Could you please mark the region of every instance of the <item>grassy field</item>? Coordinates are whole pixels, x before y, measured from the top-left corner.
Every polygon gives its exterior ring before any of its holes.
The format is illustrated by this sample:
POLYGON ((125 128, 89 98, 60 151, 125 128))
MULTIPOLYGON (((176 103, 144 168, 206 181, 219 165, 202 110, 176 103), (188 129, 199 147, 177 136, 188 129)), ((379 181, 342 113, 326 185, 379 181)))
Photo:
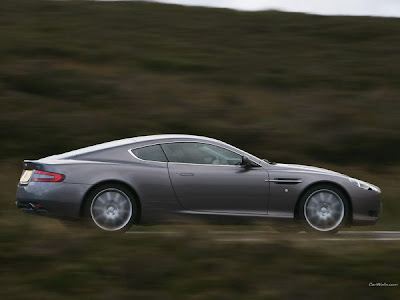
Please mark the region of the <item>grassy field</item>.
MULTIPOLYGON (((2 299, 72 299, 167 299, 344 299, 348 298, 367 299, 399 299, 400 287, 369 287, 369 283, 399 283, 400 259, 398 253, 398 243, 369 241, 321 242, 310 237, 298 242, 290 235, 276 235, 262 243, 242 242, 227 242, 215 240, 207 231, 222 228, 187 226, 176 229, 178 235, 126 235, 114 236, 67 231, 54 221, 37 218, 35 222, 20 218, 18 224, 6 225, 14 231, 2 234, 0 246, 0 295, 2 299)), ((155 227, 145 231, 163 231, 172 229, 165 227, 155 227)))
POLYGON ((55 221, 22 215, 14 207, 15 189, 24 159, 33 159, 119 138, 158 133, 186 133, 204 135, 221 139, 269 160, 316 165, 332 169, 376 184, 382 188, 383 213, 375 229, 399 229, 400 159, 400 20, 392 18, 314 16, 273 11, 246 12, 134 2, 102 3, 80 1, 0 0, 0 196, 2 207, 0 211, 0 298, 62 299, 67 297, 99 299, 145 297, 152 299, 195 299, 336 298, 351 291, 364 299, 372 298, 391 299, 399 296, 399 288, 368 288, 368 282, 399 283, 398 245, 389 243, 325 244, 308 243, 298 244, 288 237, 257 245, 217 243, 201 230, 183 229, 185 235, 176 238, 132 237, 106 237, 94 234, 68 233, 55 221))

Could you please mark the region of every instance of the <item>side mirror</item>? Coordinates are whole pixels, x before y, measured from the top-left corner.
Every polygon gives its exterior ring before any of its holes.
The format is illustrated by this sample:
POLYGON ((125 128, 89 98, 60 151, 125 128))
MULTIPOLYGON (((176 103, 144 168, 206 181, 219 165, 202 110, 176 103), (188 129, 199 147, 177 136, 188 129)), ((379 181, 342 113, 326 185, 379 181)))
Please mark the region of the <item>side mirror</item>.
POLYGON ((256 163, 254 163, 246 156, 242 156, 242 161, 241 165, 246 168, 249 168, 257 166, 254 164, 256 163))

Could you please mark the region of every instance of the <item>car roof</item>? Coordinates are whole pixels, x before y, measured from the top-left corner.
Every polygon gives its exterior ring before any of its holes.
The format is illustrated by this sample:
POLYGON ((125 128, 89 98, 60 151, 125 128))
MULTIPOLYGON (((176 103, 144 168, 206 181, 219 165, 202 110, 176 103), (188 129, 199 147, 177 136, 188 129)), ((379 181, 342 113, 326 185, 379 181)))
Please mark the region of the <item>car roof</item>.
POLYGON ((132 138, 133 142, 140 142, 155 141, 159 141, 173 139, 187 139, 202 140, 215 141, 219 141, 215 139, 202 136, 191 135, 185 134, 160 134, 158 135, 154 135, 140 136, 132 138))
POLYGON ((46 159, 57 159, 70 158, 75 156, 89 153, 104 150, 118 147, 128 145, 133 145, 137 143, 148 142, 157 142, 165 140, 178 139, 182 140, 189 139, 189 140, 218 141, 218 140, 206 137, 193 135, 181 134, 159 134, 160 135, 137 136, 139 137, 128 138, 107 142, 90 146, 67 152, 62 154, 46 157, 46 159))

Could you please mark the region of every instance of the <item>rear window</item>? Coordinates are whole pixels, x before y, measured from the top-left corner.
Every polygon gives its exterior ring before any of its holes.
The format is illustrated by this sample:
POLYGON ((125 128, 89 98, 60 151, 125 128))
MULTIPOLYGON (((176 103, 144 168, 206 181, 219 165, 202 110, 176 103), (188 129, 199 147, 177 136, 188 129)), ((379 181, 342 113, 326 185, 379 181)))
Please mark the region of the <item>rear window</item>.
POLYGON ((136 149, 131 150, 134 155, 140 159, 145 160, 152 161, 167 162, 167 159, 160 145, 151 145, 153 146, 148 146, 136 149))

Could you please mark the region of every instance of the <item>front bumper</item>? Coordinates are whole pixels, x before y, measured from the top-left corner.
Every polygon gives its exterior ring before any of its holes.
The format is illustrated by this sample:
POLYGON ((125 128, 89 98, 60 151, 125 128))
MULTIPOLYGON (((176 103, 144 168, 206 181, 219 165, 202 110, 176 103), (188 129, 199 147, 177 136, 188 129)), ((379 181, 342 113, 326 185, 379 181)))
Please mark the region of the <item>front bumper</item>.
POLYGON ((376 192, 366 191, 370 192, 360 197, 353 197, 352 201, 353 209, 353 225, 373 225, 377 223, 378 217, 382 210, 382 204, 380 200, 380 193, 376 192))

